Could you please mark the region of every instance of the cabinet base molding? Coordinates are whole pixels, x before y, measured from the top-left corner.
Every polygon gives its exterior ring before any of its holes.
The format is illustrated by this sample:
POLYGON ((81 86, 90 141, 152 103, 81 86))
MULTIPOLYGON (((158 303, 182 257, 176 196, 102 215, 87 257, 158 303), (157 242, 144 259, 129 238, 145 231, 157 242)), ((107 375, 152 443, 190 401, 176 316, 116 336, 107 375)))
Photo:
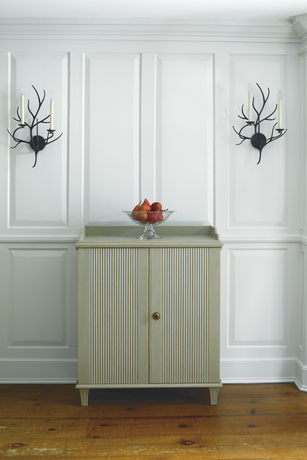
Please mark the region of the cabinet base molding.
POLYGON ((88 406, 88 402, 89 392, 90 389, 112 389, 147 388, 209 388, 210 392, 210 405, 216 405, 217 403, 218 393, 219 389, 223 386, 221 382, 216 382, 218 383, 188 384, 190 383, 184 384, 127 384, 77 384, 75 388, 79 389, 81 401, 81 406, 88 406))

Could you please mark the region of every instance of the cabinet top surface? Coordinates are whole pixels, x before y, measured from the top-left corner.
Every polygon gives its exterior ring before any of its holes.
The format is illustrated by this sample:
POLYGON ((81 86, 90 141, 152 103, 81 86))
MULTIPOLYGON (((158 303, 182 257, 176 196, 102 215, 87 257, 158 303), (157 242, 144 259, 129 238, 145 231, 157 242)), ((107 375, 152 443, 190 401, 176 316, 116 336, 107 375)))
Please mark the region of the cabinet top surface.
POLYGON ((216 247, 220 248, 222 246, 215 228, 211 226, 157 226, 156 233, 162 238, 158 239, 141 240, 137 238, 143 233, 143 226, 112 226, 90 225, 85 225, 80 234, 79 239, 76 245, 77 248, 96 247, 168 247, 172 246, 179 247, 216 247))

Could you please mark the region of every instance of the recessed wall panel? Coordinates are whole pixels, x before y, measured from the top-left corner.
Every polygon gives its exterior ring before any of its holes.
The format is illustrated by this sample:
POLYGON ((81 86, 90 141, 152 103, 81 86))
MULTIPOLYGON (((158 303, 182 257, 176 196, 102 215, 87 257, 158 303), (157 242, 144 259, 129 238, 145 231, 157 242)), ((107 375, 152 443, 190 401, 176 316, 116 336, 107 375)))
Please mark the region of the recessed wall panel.
MULTIPOLYGON (((17 113, 17 109, 20 105, 20 89, 24 85, 25 93, 25 123, 31 125, 47 117, 50 113, 50 92, 54 90, 54 139, 63 132, 62 137, 55 142, 51 143, 38 153, 37 165, 33 167, 35 159, 35 153, 28 144, 23 142, 16 147, 10 149, 9 188, 9 227, 50 227, 67 225, 67 126, 69 56, 64 53, 36 53, 9 54, 10 64, 10 77, 9 81, 10 95, 10 124, 9 129, 12 134, 19 125, 13 118, 17 113), (32 86, 37 89, 41 102, 46 91, 45 99, 38 113, 39 99, 32 86)), ((47 138, 47 130, 50 126, 47 118, 46 123, 39 125, 38 130, 34 128, 33 135, 38 135, 47 138)), ((30 140, 30 129, 26 127, 15 132, 18 138, 26 141, 30 140)), ((14 147, 17 143, 7 135, 10 146, 14 147)))
POLYGON ((46 250, 45 249, 13 249, 9 251, 9 272, 10 276, 9 295, 10 310, 9 315, 9 347, 67 346, 67 308, 68 296, 67 285, 68 259, 67 250, 58 249, 46 250))
POLYGON ((139 151, 140 133, 139 126, 140 94, 140 55, 133 53, 110 53, 102 54, 98 53, 86 56, 85 63, 85 117, 86 125, 84 143, 85 169, 85 208, 84 213, 86 221, 110 221, 114 222, 124 220, 122 210, 129 210, 139 199, 139 166, 140 158, 139 151))
POLYGON ((287 251, 283 249, 240 249, 229 251, 229 346, 284 346, 286 342, 286 279, 287 251))
POLYGON ((213 209, 213 197, 212 193, 213 183, 213 119, 212 115, 213 105, 213 56, 203 55, 159 54, 157 58, 156 133, 156 184, 157 196, 168 208, 177 210, 170 220, 175 221, 195 222, 212 221, 213 209))
MULTIPOLYGON (((241 228, 245 227, 287 227, 286 201, 287 179, 286 156, 287 135, 266 145, 262 152, 261 162, 257 164, 259 157, 259 151, 253 147, 249 139, 245 140, 238 146, 242 139, 233 131, 230 138, 231 146, 229 164, 229 226, 241 228)), ((286 61, 284 56, 231 56, 230 61, 230 97, 229 106, 231 111, 230 122, 238 131, 243 127, 246 121, 239 118, 238 115, 242 116, 241 110, 243 105, 244 114, 248 116, 248 85, 251 81, 255 107, 258 112, 262 110, 263 97, 256 83, 262 88, 265 99, 268 95, 268 88, 271 92, 259 119, 267 118, 275 108, 278 101, 278 92, 281 88, 283 92, 282 128, 286 128, 287 124, 286 115, 287 105, 286 82, 286 61)), ((271 136, 274 124, 277 123, 277 112, 271 117, 276 119, 272 121, 268 120, 261 122, 260 131, 268 140, 271 136)), ((255 132, 255 128, 251 126, 243 129, 242 136, 251 137, 255 132)), ((257 113, 252 109, 252 121, 256 120, 257 113)), ((279 135, 274 129, 273 136, 279 135)))

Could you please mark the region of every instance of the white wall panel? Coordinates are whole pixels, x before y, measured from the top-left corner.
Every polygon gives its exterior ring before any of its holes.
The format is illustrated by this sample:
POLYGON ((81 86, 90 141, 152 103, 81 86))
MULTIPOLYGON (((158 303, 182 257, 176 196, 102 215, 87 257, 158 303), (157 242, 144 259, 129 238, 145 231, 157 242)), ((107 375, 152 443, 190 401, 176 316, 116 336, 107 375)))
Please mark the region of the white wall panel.
POLYGON ((12 249, 9 256, 9 272, 10 276, 9 299, 10 310, 9 315, 9 347, 22 346, 67 346, 67 318, 68 308, 67 283, 68 267, 67 250, 21 249, 12 249))
POLYGON ((85 135, 84 139, 85 169, 85 221, 93 221, 114 222, 124 220, 122 210, 128 210, 139 201, 139 167, 140 157, 139 146, 140 76, 140 55, 133 53, 99 53, 86 55, 85 70, 85 135))
POLYGON ((156 109, 157 113, 156 162, 156 183, 157 197, 170 209, 176 209, 177 213, 172 216, 171 221, 200 222, 213 221, 213 119, 212 115, 213 107, 213 61, 212 56, 202 55, 158 54, 157 61, 157 84, 156 109))
POLYGON ((74 382, 77 377, 77 254, 74 244, 58 243, 17 243, 9 244, 3 242, 0 246, 0 357, 0 382, 12 381, 23 382, 74 382))
MULTIPOLYGON (((238 228, 281 227, 287 227, 287 198, 286 141, 287 134, 282 138, 271 143, 263 149, 261 163, 257 165, 259 154, 257 149, 253 148, 249 140, 244 141, 241 145, 234 145, 242 141, 234 131, 230 137, 231 147, 230 151, 229 184, 229 226, 238 228)), ((256 108, 260 111, 262 104, 262 98, 256 83, 260 85, 266 96, 268 87, 271 93, 265 109, 262 115, 267 116, 273 111, 276 104, 278 91, 282 89, 284 95, 283 100, 284 109, 283 114, 283 127, 287 127, 286 109, 287 105, 286 80, 286 60, 284 56, 230 56, 230 102, 231 118, 230 122, 238 131, 245 123, 236 116, 241 114, 241 107, 244 103, 244 110, 247 115, 247 86, 250 81, 253 87, 253 93, 256 108)), ((266 122, 261 125, 262 132, 268 139, 274 122, 266 122)), ((254 128, 247 128, 244 134, 251 136, 254 128)), ((251 118, 255 119, 254 111, 251 118)))
POLYGON ((307 123, 306 109, 307 101, 307 90, 306 86, 307 76, 307 50, 305 47, 300 58, 300 68, 299 68, 301 76, 300 94, 302 103, 300 107, 300 111, 301 127, 303 127, 303 136, 301 136, 301 147, 300 170, 300 209, 300 221, 301 233, 306 239, 307 233, 307 157, 306 153, 307 147, 306 131, 307 123))
POLYGON ((161 201, 161 191, 157 189, 157 176, 159 184, 161 179, 160 172, 157 168, 157 91, 157 53, 142 53, 142 69, 141 78, 142 82, 141 89, 141 151, 141 173, 140 188, 141 194, 140 196, 143 200, 146 196, 150 202, 161 201))
MULTIPOLYGON (((34 161, 34 152, 27 144, 21 144, 10 151, 9 184, 9 227, 50 227, 67 225, 67 155, 65 139, 67 139, 67 115, 68 93, 69 58, 68 53, 19 53, 9 54, 10 65, 9 76, 10 124, 9 128, 12 133, 19 125, 13 119, 16 115, 17 108, 20 104, 20 89, 24 84, 25 90, 25 106, 30 100, 30 109, 35 114, 38 107, 38 99, 31 85, 35 86, 42 98, 44 89, 46 93, 46 98, 39 115, 39 121, 50 113, 50 91, 53 90, 55 94, 54 111, 54 120, 55 136, 64 131, 62 138, 46 147, 39 153, 36 167, 32 168, 34 161)), ((29 132, 28 127, 18 131, 18 135, 25 140, 29 140, 29 132)), ((38 134, 45 137, 49 124, 39 126, 38 134)), ((31 124, 33 119, 25 107, 25 121, 31 124)), ((12 148, 15 144, 13 140, 7 139, 12 148)))
POLYGON ((244 249, 230 250, 229 261, 229 338, 229 345, 245 347, 250 345, 259 346, 284 346, 286 342, 286 307, 287 303, 286 288, 287 251, 282 249, 260 249, 254 250, 244 249))
POLYGON ((223 382, 246 382, 294 381, 292 376, 296 374, 296 359, 299 341, 298 326, 299 311, 298 307, 300 299, 298 273, 299 269, 297 265, 299 253, 297 244, 286 243, 225 243, 221 255, 221 377, 223 382))

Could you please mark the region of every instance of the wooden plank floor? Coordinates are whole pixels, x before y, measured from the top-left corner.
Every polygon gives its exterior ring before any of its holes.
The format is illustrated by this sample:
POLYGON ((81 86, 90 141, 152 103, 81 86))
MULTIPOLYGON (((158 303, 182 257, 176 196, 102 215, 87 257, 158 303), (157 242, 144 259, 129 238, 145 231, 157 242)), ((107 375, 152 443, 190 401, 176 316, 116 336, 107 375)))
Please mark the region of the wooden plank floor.
POLYGON ((127 460, 132 458, 157 460, 178 459, 232 459, 250 460, 257 459, 307 459, 307 394, 299 391, 293 383, 277 384, 226 385, 219 391, 218 406, 209 406, 209 391, 197 389, 90 390, 89 407, 80 407, 79 392, 71 385, 0 385, 0 458, 12 457, 39 458, 106 459, 127 460))

